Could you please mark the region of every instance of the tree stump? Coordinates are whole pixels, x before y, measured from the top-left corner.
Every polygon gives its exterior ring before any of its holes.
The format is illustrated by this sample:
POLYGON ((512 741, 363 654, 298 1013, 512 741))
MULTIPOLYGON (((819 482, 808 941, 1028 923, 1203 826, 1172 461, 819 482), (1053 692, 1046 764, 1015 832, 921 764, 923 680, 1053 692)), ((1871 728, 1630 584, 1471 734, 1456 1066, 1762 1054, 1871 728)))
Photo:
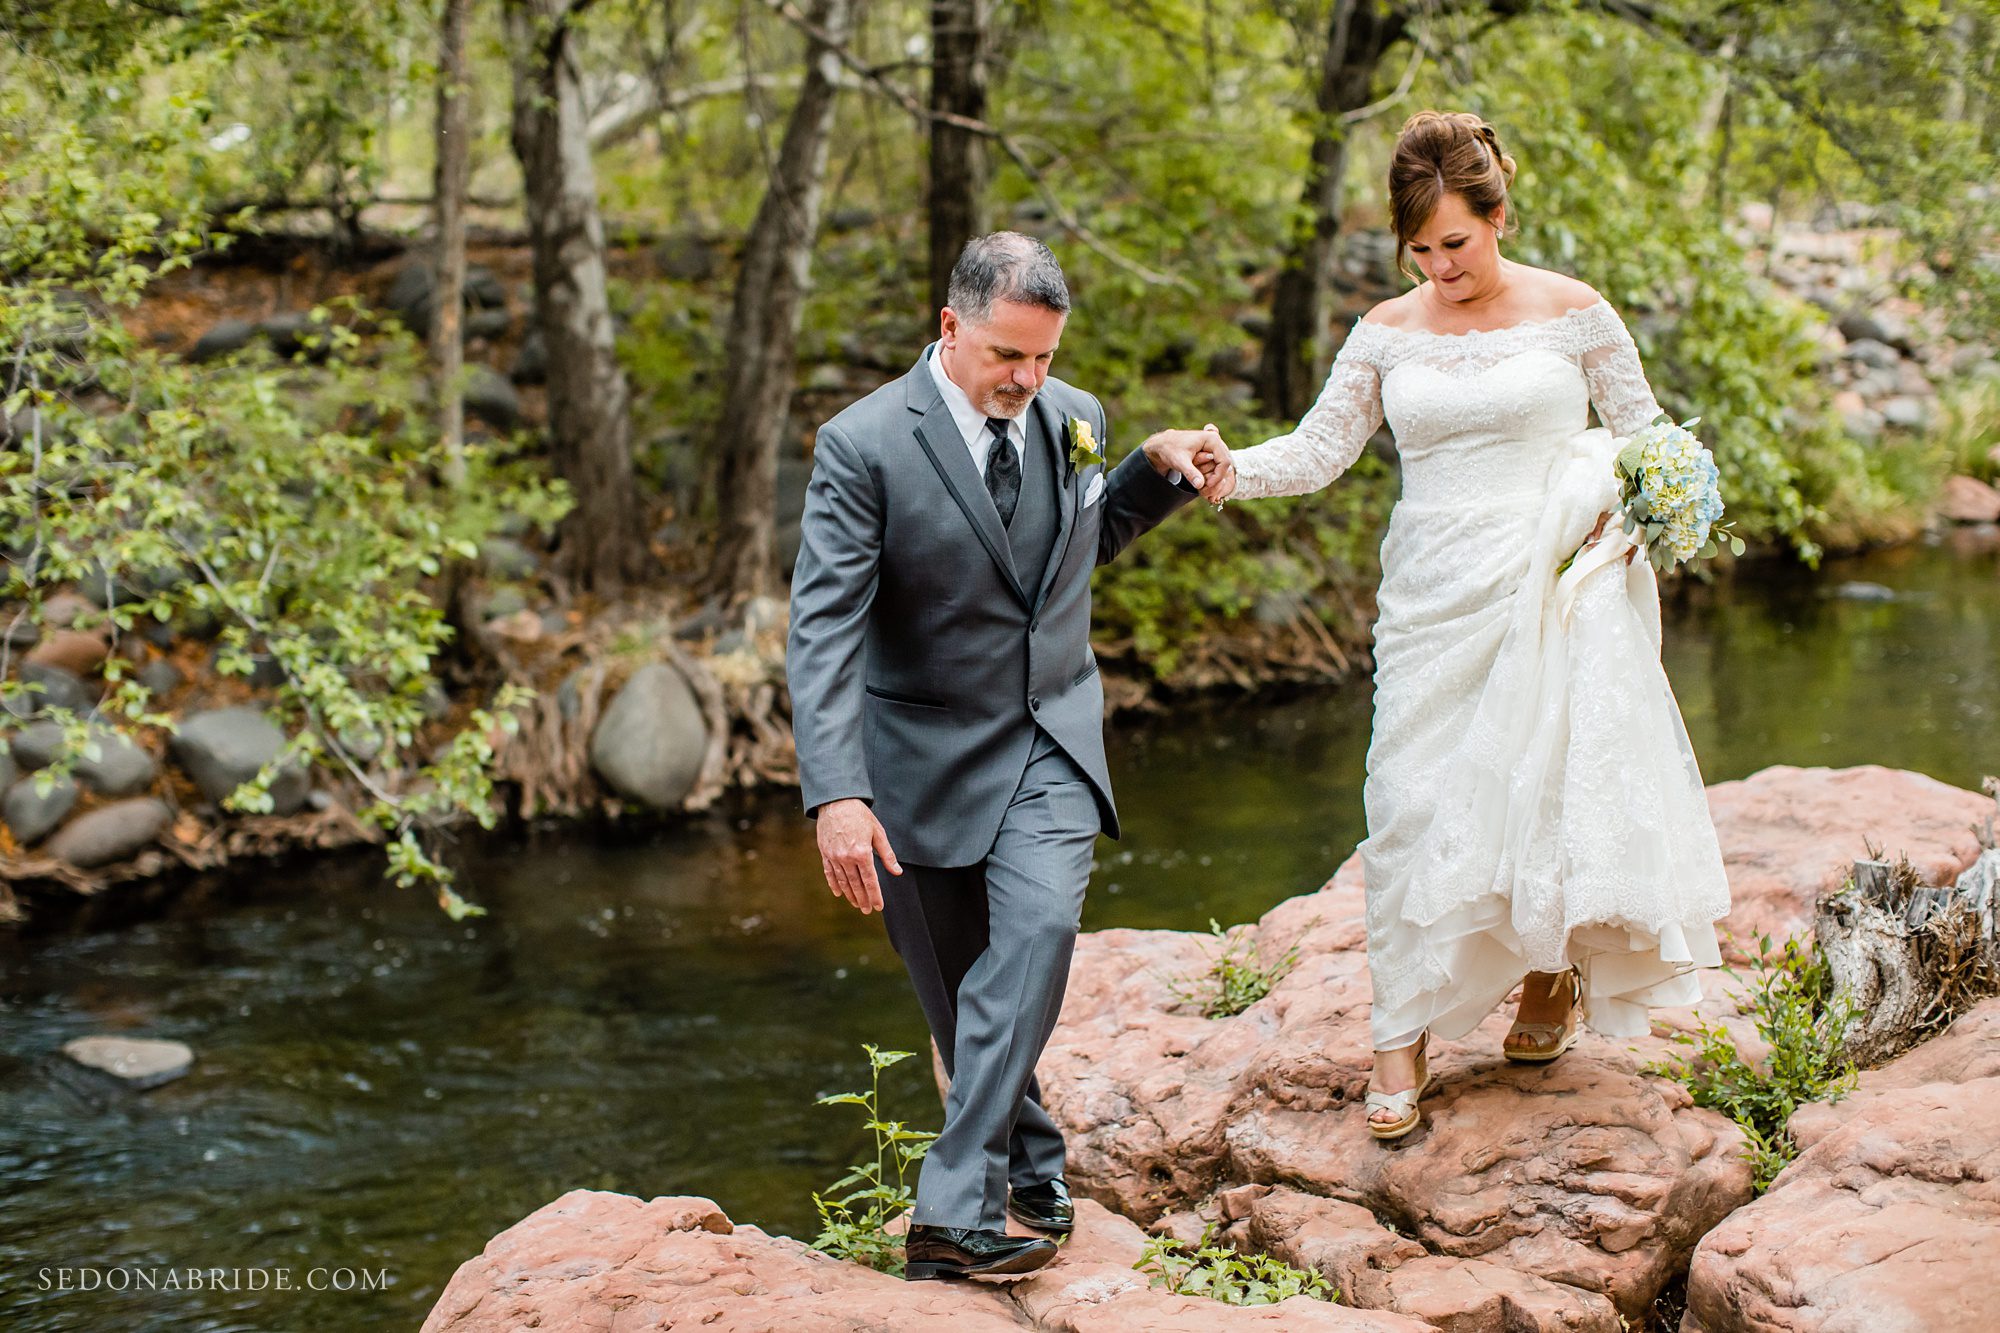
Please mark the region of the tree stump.
POLYGON ((2000 852, 1990 817, 1981 833, 1983 852, 1952 886, 1924 885, 1909 861, 1857 860, 1852 878, 1843 889, 1820 900, 1814 929, 1837 993, 1853 1010, 1844 1040, 1847 1054, 1863 1068, 1882 1062, 1939 1030, 1981 997, 2000 992, 2000 935, 1996 935, 1996 898, 2000 898, 2000 852))

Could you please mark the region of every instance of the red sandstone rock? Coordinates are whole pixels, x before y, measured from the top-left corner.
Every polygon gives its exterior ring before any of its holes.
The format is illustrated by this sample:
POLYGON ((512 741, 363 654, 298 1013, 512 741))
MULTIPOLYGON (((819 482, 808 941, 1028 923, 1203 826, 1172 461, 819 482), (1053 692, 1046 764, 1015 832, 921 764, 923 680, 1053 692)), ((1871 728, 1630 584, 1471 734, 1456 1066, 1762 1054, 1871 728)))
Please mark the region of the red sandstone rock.
POLYGON ((935 1333, 1019 1333, 1023 1328, 1075 1333, 1282 1333, 1426 1333, 1420 1320, 1300 1298, 1274 1306, 1233 1308, 1205 1298, 1169 1295, 1133 1269, 1145 1239, 1135 1226, 1084 1200, 1079 1207, 1078 1230, 1054 1263, 1031 1278, 1011 1283, 910 1283, 817 1253, 795 1240, 735 1225, 708 1199, 663 1197, 646 1202, 624 1195, 577 1189, 494 1237, 480 1256, 461 1265, 423 1326, 423 1333, 514 1333, 530 1327, 553 1333, 622 1333, 626 1330, 701 1329, 708 1333, 935 1333))
MULTIPOLYGON (((1283 902, 1249 930, 1265 959, 1299 946, 1299 966, 1262 1001, 1234 1019, 1204 1020, 1174 994, 1207 964, 1206 937, 1180 932, 1097 931, 1081 941, 1060 1026, 1040 1069, 1051 1110, 1071 1140, 1071 1185, 1143 1223, 1171 1214, 1221 1216, 1214 1195, 1245 1183, 1280 1182, 1364 1206, 1441 1259, 1499 1266, 1611 1302, 1635 1319, 1682 1266, 1701 1235, 1750 1197, 1739 1131, 1721 1116, 1694 1108, 1679 1085, 1641 1074, 1642 1065, 1671 1049, 1665 1035, 1630 1043, 1593 1036, 1554 1067, 1509 1066, 1498 1055, 1509 1014, 1499 1012, 1463 1043, 1435 1045, 1426 1128, 1392 1148, 1367 1137, 1361 1105, 1371 1062, 1361 867, 1351 859, 1322 890, 1283 902)), ((1991 801, 1918 775, 1879 768, 1841 770, 1778 768, 1710 790, 1737 906, 1727 926, 1742 940, 1767 932, 1781 939, 1809 927, 1818 894, 1840 883, 1870 839, 1937 879, 1954 877, 1979 851, 1969 826, 1991 801)), ((1436 1271, 1423 1298, 1415 1296, 1418 1266, 1401 1296, 1386 1278, 1356 1285, 1355 1301, 1476 1326, 1492 1274, 1436 1271)), ((1662 1014, 1661 1035, 1702 1018, 1747 1030, 1718 983, 1699 1014, 1662 1014)), ((1586 1302, 1523 1327, 1588 1327, 1602 1310, 1586 1302)))
POLYGON ((1746 945, 1764 932, 1779 940, 1809 932, 1815 904, 1822 893, 1839 887, 1872 840, 1890 858, 1906 854, 1928 883, 1951 883, 1980 852, 1971 825, 1991 809, 1991 798, 1951 786, 1921 774, 1872 766, 1838 769, 1779 767, 1709 789, 1710 806, 1725 856, 1735 909, 1722 928, 1746 945))
POLYGON ((65 629, 52 629, 24 655, 26 661, 65 669, 79 676, 86 676, 102 664, 109 651, 108 639, 101 633, 65 629))
POLYGON ((1823 1330, 1972 1330, 1997 1326, 1991 1279, 2000 1269, 2000 1051, 2000 1000, 1988 1000, 1943 1036, 1881 1069, 1863 1075, 1857 1095, 1838 1103, 1801 1108, 1792 1125, 1806 1149, 1763 1198, 1733 1215, 1701 1242, 1692 1262, 1685 1333, 1801 1333, 1823 1330))
POLYGON ((1984 523, 2000 521, 2000 490, 1970 477, 1955 475, 1947 479, 1938 506, 1939 515, 1950 521, 1961 523, 1984 523))

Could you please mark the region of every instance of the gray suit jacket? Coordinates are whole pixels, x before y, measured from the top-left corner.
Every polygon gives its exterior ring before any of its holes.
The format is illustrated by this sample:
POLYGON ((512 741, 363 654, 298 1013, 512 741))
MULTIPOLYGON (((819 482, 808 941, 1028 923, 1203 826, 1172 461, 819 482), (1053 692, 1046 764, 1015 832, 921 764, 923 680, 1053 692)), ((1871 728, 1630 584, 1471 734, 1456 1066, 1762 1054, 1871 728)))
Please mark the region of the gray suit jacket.
POLYGON ((919 865, 962 866, 984 859, 1023 771, 1038 723, 1089 776, 1098 798, 1103 833, 1119 834, 1103 745, 1103 692, 1089 643, 1091 571, 1194 496, 1158 475, 1137 449, 1109 474, 1092 504, 1084 501, 1101 464, 1070 470, 1066 426, 1072 416, 1089 421, 1102 451, 1110 437, 1097 399, 1051 377, 1034 399, 1060 487, 1060 525, 1040 588, 1021 587, 994 503, 923 360, 908 373, 841 412, 818 431, 792 591, 787 667, 804 802, 809 814, 834 799, 869 800, 900 859, 919 865))

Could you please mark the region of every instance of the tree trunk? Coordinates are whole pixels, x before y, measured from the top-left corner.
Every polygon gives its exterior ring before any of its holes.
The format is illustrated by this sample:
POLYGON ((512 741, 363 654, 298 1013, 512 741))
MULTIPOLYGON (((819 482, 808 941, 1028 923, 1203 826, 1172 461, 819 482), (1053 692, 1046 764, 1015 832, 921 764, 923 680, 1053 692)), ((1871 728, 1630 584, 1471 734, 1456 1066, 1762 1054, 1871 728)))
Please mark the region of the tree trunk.
MULTIPOLYGON (((984 142, 980 135, 939 119, 931 120, 928 210, 931 302, 934 310, 946 305, 950 273, 962 248, 980 231, 980 206, 985 174, 984 142)), ((931 0, 932 66, 930 106, 933 113, 983 120, 986 113, 985 0, 931 0)))
POLYGON ((447 480, 454 488, 464 484, 462 371, 463 367, 462 313, 466 265, 465 200, 469 170, 468 93, 465 77, 465 29, 470 0, 446 0, 442 17, 434 131, 436 148, 434 187, 437 252, 432 336, 437 358, 436 394, 440 436, 447 455, 447 480))
POLYGON ((1259 368, 1257 391, 1261 412, 1280 419, 1296 419, 1303 414, 1316 388, 1314 355, 1339 227, 1347 152, 1347 129, 1342 114, 1367 106, 1380 60, 1405 31, 1405 15, 1382 0, 1335 0, 1316 100, 1317 117, 1302 202, 1311 224, 1294 239, 1274 285, 1271 320, 1259 368))
POLYGON ((548 414, 557 471, 569 484, 575 503, 559 534, 559 558, 576 585, 610 596, 643 571, 646 561, 632 458, 629 386, 614 353, 614 332, 607 299, 603 232, 566 0, 506 0, 505 10, 513 76, 512 143, 523 170, 526 220, 533 260, 535 321, 545 340, 548 368, 548 414))
MULTIPOLYGON (((777 465, 793 387, 797 341, 819 219, 840 64, 831 46, 812 40, 806 53, 807 71, 789 119, 767 189, 746 241, 725 348, 727 379, 723 412, 716 437, 720 530, 709 581, 733 602, 774 591, 777 573, 775 522, 777 465)), ((810 15, 813 26, 836 44, 845 44, 854 24, 855 0, 818 0, 810 15)))

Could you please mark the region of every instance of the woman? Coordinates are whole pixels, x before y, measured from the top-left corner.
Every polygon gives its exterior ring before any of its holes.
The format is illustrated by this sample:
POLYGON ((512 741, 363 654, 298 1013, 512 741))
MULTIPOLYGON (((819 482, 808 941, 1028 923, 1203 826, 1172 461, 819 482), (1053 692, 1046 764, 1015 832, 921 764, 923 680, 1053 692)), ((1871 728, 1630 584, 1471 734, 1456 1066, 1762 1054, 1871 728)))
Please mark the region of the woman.
POLYGON ((1650 565, 1630 554, 1560 585, 1556 570, 1583 544, 1625 539, 1605 522, 1616 503, 1613 444, 1661 415, 1630 338, 1615 310, 1583 282, 1503 257, 1514 165, 1491 127, 1472 114, 1421 112, 1403 127, 1391 160, 1390 193, 1399 264, 1412 255, 1424 281, 1374 308, 1351 330, 1319 399, 1294 432, 1236 453, 1204 492, 1210 500, 1304 494, 1326 486, 1353 462, 1386 415, 1401 459, 1403 490, 1384 537, 1376 644, 1377 699, 1365 794, 1369 833, 1360 849, 1366 874, 1375 1066, 1368 1099, 1370 1133, 1397 1139, 1420 1123, 1428 1036, 1463 1037, 1519 984, 1523 995, 1503 1052, 1512 1061, 1552 1061, 1577 1041, 1582 1023, 1613 1037, 1644 1034, 1648 1008, 1699 1002, 1698 968, 1720 963, 1712 923, 1728 911, 1728 891, 1701 780, 1660 660, 1657 591, 1650 565), (1591 406, 1607 429, 1585 429, 1591 406))

